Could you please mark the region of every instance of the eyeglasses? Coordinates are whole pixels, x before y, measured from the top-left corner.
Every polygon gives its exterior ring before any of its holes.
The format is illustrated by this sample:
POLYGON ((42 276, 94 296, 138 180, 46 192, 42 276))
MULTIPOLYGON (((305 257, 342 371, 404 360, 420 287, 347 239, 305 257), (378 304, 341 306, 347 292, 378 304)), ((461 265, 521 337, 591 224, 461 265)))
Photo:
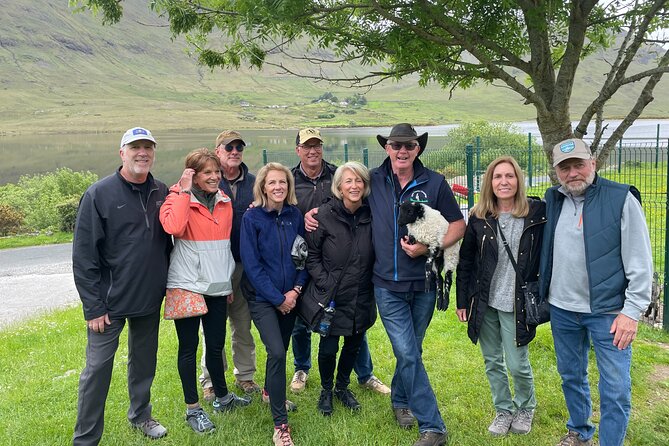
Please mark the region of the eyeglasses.
POLYGON ((398 143, 400 142, 389 142, 387 143, 393 150, 398 151, 402 149, 402 147, 405 147, 407 151, 411 151, 415 149, 415 148, 419 146, 419 144, 410 142, 398 143))
POLYGON ((299 144, 299 147, 307 151, 313 150, 319 152, 317 151, 321 151, 323 148, 322 142, 318 144, 311 145, 299 144))
POLYGON ((241 152, 243 151, 245 146, 243 144, 231 145, 233 144, 228 144, 224 146, 225 151, 228 152, 232 152, 233 149, 235 149, 239 152, 241 152))

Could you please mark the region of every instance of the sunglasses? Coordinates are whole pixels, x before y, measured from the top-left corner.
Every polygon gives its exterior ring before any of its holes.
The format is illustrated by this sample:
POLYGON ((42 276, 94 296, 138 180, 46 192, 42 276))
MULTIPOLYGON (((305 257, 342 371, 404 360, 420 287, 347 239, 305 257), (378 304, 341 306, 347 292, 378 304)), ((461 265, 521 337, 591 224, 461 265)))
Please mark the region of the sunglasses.
POLYGON ((235 149, 239 152, 241 152, 243 151, 245 146, 242 144, 238 144, 234 145, 230 144, 228 144, 224 146, 224 150, 227 152, 232 152, 233 149, 235 149))
POLYGON ((387 143, 393 150, 397 151, 401 150, 403 146, 404 148, 405 146, 406 150, 411 151, 415 149, 415 148, 419 146, 419 144, 410 142, 398 143, 400 142, 389 142, 387 143))

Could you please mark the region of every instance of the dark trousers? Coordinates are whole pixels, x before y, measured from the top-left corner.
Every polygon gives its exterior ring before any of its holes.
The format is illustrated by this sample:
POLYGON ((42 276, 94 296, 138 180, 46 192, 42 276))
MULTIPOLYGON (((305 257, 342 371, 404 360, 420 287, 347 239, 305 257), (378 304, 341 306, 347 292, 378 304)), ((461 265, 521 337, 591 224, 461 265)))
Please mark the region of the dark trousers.
MULTIPOLYGON (((74 446, 89 445, 97 445, 100 441, 104 427, 104 416, 105 404, 111 382, 115 354, 118 347, 120 335, 126 323, 126 319, 112 319, 110 325, 106 326, 104 332, 100 333, 87 329, 86 365, 80 376, 78 399, 78 411, 73 440, 74 446)), ((150 390, 155 375, 160 317, 160 312, 145 316, 128 318, 128 356, 127 373, 130 404, 127 415, 129 421, 134 424, 142 423, 151 416, 150 390)))
POLYGON ((318 362, 322 388, 328 390, 332 390, 334 377, 335 366, 337 366, 337 370, 336 389, 346 389, 350 383, 350 376, 364 337, 364 333, 360 333, 349 336, 345 336, 339 360, 337 365, 336 357, 339 347, 339 342, 340 336, 329 336, 320 338, 318 357, 318 362))
POLYGON ((201 319, 206 346, 205 362, 217 397, 224 397, 228 392, 223 365, 223 352, 225 341, 226 331, 227 301, 226 297, 214 297, 204 296, 208 311, 206 315, 174 320, 179 343, 178 350, 178 368, 186 404, 194 404, 198 402, 197 381, 197 351, 199 339, 199 328, 201 319))
POLYGON ((285 315, 278 311, 275 306, 268 302, 262 301, 250 301, 249 307, 253 321, 257 328, 267 353, 264 389, 269 393, 271 410, 275 426, 279 426, 288 423, 287 413, 285 408, 286 392, 286 354, 289 346, 291 334, 295 323, 296 316, 293 311, 285 315))

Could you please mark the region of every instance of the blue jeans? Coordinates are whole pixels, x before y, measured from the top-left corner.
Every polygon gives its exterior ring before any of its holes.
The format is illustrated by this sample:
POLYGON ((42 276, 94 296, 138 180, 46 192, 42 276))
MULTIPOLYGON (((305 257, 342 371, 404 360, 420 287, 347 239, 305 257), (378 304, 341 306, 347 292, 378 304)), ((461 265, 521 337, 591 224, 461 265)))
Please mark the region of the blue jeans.
POLYGON ((608 332, 617 314, 593 314, 572 312, 551 306, 551 324, 558 369, 562 379, 562 387, 570 417, 567 423, 567 429, 577 432, 582 440, 590 440, 594 435, 595 427, 589 420, 591 413, 591 399, 587 373, 589 349, 592 340, 599 373, 600 415, 599 441, 601 445, 612 446, 622 446, 626 432, 631 408, 631 381, 630 372, 632 351, 630 346, 620 351, 613 343, 613 334, 608 332))
MULTIPOLYGON (((301 370, 308 373, 311 367, 311 339, 312 333, 301 319, 297 317, 292 334, 292 347, 295 371, 301 370)), ((365 383, 373 374, 373 365, 367 339, 366 332, 358 354, 356 358, 353 369, 357 375, 359 383, 365 383)))
POLYGON ((375 295, 380 316, 391 343, 397 362, 391 385, 391 400, 393 408, 409 408, 417 420, 420 432, 446 432, 446 428, 438 407, 437 401, 422 361, 422 343, 433 314, 436 299, 435 292, 395 292, 375 286, 375 295))

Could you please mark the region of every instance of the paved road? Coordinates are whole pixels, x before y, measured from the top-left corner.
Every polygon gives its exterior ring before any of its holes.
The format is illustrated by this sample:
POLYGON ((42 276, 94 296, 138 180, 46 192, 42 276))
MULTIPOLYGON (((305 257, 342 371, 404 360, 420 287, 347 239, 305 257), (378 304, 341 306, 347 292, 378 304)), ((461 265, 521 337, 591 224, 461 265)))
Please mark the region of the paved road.
POLYGON ((80 303, 72 275, 71 244, 54 245, 0 250, 0 329, 43 313, 69 305, 80 303))

